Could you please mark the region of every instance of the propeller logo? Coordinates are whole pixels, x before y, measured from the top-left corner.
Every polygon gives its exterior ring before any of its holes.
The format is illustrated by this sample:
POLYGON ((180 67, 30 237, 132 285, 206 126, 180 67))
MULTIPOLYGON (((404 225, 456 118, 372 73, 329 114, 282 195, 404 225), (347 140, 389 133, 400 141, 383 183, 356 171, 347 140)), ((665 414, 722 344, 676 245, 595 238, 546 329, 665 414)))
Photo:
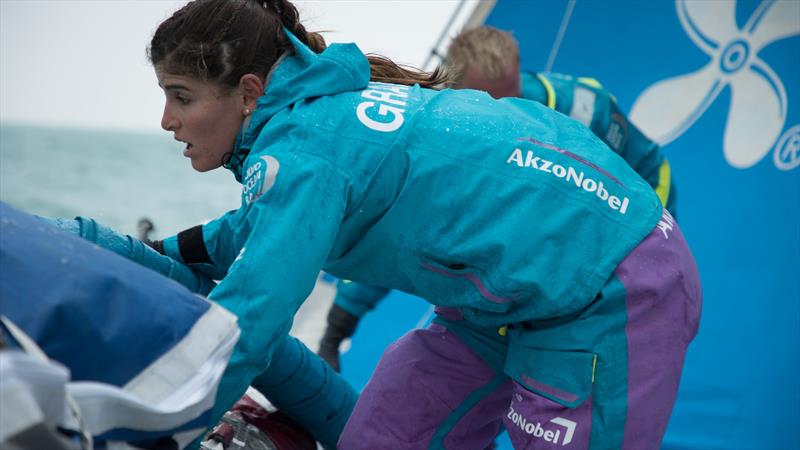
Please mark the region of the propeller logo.
MULTIPOLYGON (((694 43, 711 58, 706 66, 694 72, 660 81, 647 88, 637 99, 631 111, 631 120, 653 139, 663 145, 676 139, 692 126, 727 86, 731 87, 731 100, 723 141, 724 154, 728 163, 737 168, 745 169, 761 161, 776 141, 784 126, 787 114, 787 96, 783 83, 770 67, 757 55, 761 49, 774 42, 800 34, 800 3, 794 0, 764 0, 755 10, 741 29, 737 26, 735 16, 737 2, 676 0, 677 15, 683 28, 694 43)), ((791 163, 778 166, 784 169, 797 165, 791 163)), ((789 141, 797 144, 796 136, 789 141)), ((776 152, 787 152, 776 147, 776 152)))

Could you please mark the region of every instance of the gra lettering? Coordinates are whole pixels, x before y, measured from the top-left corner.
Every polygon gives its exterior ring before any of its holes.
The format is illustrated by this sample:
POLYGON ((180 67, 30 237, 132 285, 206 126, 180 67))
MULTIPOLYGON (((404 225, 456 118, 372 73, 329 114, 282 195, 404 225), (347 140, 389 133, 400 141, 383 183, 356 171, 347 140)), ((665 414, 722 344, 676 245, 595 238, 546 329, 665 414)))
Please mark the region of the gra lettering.
POLYGON ((361 96, 368 100, 359 104, 356 109, 356 114, 360 122, 371 129, 382 132, 394 132, 403 125, 406 102, 408 98, 408 86, 404 86, 384 83, 371 82, 368 88, 362 91, 361 96))

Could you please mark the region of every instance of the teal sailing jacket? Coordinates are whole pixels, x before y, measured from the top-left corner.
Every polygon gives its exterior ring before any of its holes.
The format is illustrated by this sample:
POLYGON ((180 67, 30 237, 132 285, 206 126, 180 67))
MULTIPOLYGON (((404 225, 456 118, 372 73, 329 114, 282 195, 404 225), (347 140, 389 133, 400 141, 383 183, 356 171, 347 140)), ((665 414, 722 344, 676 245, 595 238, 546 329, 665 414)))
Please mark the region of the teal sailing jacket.
MULTIPOLYGON (((612 149, 628 162, 631 167, 653 187, 663 204, 674 216, 676 212, 676 190, 668 160, 663 155, 659 146, 648 138, 634 125, 628 121, 624 113, 620 109, 613 95, 594 79, 553 73, 540 73, 522 72, 520 77, 521 81, 522 98, 533 100, 570 117, 586 125, 612 149)), ((335 303, 357 317, 361 317, 389 293, 391 289, 375 286, 366 286, 360 283, 338 283, 335 303)))
POLYGON ((369 63, 356 46, 335 44, 317 55, 291 35, 296 52, 281 59, 269 75, 265 91, 235 147, 231 169, 242 184, 241 207, 203 226, 194 239, 169 238, 163 243, 166 254, 221 281, 208 296, 238 316, 242 335, 229 368, 254 376, 270 363, 274 343, 289 331, 294 314, 311 291, 320 270, 358 282, 398 289, 444 306, 459 308, 469 321, 482 326, 495 326, 527 320, 561 317, 582 310, 601 289, 619 262, 654 228, 662 213, 661 203, 651 187, 621 158, 584 126, 536 102, 522 99, 495 100, 481 91, 443 90, 369 82, 369 63), (191 241, 202 243, 202 249, 189 251, 181 246, 191 241))

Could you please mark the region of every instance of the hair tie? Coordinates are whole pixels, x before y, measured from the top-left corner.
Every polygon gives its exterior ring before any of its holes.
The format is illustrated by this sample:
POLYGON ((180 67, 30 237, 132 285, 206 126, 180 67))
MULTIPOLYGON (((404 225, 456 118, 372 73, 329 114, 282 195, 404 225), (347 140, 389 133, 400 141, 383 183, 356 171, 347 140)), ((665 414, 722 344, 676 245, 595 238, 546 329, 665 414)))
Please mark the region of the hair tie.
POLYGON ((263 1, 262 6, 266 9, 270 9, 269 7, 270 3, 274 12, 280 16, 282 13, 280 4, 280 0, 267 0, 263 1))

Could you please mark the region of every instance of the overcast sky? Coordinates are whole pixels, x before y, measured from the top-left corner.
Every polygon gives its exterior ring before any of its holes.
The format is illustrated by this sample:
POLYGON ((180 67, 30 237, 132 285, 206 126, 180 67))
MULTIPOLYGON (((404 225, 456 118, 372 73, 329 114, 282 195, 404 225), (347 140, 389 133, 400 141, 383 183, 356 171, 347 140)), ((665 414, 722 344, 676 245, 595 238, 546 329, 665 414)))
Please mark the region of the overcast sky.
MULTIPOLYGON (((163 98, 152 69, 145 58, 145 48, 157 25, 185 2, 170 0, 54 0, 0 0, 0 121, 82 127, 158 131, 163 98)), ((382 53, 398 62, 421 66, 439 35, 458 6, 458 0, 309 0, 294 2, 300 10, 301 19, 309 30, 330 30, 325 35, 327 42, 357 42, 363 51, 382 53)), ((470 0, 462 10, 463 20, 474 6, 476 0, 470 0)))

